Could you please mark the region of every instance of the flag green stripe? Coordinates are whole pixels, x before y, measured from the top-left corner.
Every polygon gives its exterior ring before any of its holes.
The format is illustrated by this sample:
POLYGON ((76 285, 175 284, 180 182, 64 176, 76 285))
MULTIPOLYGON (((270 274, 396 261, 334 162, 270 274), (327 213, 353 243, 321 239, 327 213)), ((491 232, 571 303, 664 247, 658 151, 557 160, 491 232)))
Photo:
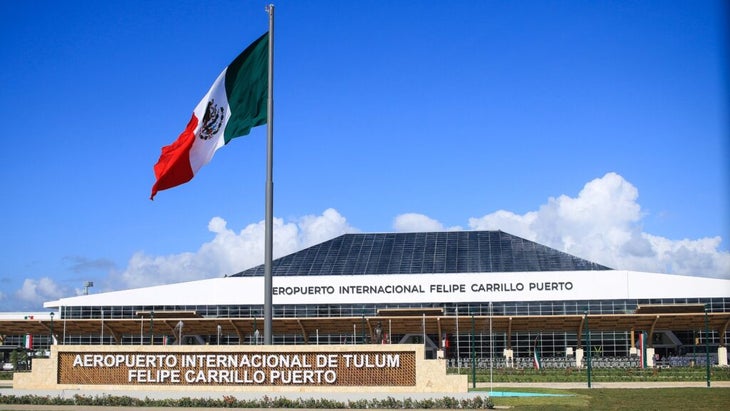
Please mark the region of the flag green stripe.
POLYGON ((268 75, 268 55, 269 35, 268 31, 245 49, 227 68, 225 82, 226 92, 231 116, 227 124, 224 134, 224 141, 226 145, 231 139, 249 134, 251 128, 267 123, 268 75))

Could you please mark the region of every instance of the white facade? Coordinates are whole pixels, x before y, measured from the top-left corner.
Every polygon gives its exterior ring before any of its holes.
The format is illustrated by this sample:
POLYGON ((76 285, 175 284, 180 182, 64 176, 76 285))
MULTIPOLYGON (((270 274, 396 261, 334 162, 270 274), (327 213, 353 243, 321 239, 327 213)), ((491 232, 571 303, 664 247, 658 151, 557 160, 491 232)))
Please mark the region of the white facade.
MULTIPOLYGON (((273 277, 273 305, 303 304, 456 303, 481 302, 606 300, 688 298, 730 298, 730 280, 618 270, 598 271, 569 271, 547 272, 413 274, 377 275, 301 276, 273 277)), ((248 305, 260 305, 264 303, 264 277, 226 277, 64 298, 43 304, 47 308, 83 306, 248 305)))

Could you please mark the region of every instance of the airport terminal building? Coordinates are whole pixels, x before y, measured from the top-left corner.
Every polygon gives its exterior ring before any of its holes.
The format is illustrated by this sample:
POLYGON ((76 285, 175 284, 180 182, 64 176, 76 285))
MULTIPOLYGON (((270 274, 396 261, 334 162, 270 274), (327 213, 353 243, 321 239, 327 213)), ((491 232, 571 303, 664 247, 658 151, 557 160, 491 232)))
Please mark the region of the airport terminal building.
MULTIPOLYGON (((558 358, 579 366, 585 348, 589 347, 595 358, 633 358, 642 344, 651 348, 658 358, 682 359, 710 347, 714 364, 727 365, 726 341, 730 322, 730 280, 616 270, 501 231, 346 234, 273 261, 273 344, 372 344, 423 343, 429 356, 442 356, 454 362, 474 356, 495 359, 499 365, 514 366, 529 364, 536 349, 543 358, 558 358)), ((43 305, 55 314, 41 313, 30 319, 0 316, 0 330, 5 346, 23 345, 27 334, 32 335, 37 347, 49 346, 52 334, 58 344, 150 345, 177 344, 260 344, 263 336, 264 268, 259 266, 226 277, 64 298, 43 305)))

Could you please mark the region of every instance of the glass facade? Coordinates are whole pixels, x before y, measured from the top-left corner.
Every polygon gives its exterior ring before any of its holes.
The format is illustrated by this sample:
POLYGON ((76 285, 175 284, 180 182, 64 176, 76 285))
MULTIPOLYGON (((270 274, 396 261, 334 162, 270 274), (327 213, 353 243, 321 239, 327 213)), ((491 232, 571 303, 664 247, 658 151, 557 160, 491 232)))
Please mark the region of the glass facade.
MULTIPOLYGON (((575 332, 513 332, 510 337, 503 332, 490 333, 488 329, 461 329, 458 335, 449 335, 445 358, 455 360, 469 358, 473 333, 475 355, 481 360, 491 358, 502 361, 503 350, 511 348, 517 361, 529 361, 536 346, 542 356, 548 358, 565 358, 577 347, 579 338, 575 332)), ((730 312, 730 298, 716 298, 710 299, 692 298, 678 299, 663 299, 518 302, 492 303, 491 312, 493 316, 538 316, 594 314, 631 314, 640 306, 649 305, 702 304, 708 306, 708 312, 730 312)), ((280 305, 273 308, 275 318, 367 317, 376 319, 380 309, 443 309, 443 316, 490 316, 490 307, 488 303, 468 304, 376 304, 306 305, 280 305)), ((193 311, 204 318, 261 318, 263 314, 262 306, 236 305, 214 305, 210 306, 142 306, 62 307, 57 327, 60 335, 64 319, 139 319, 137 313, 153 311, 158 314, 169 312, 193 311)), ((662 357, 684 355, 696 350, 694 345, 707 343, 716 348, 720 337, 715 330, 708 334, 701 328, 691 331, 655 330, 654 348, 662 357)), ((628 331, 606 332, 591 332, 592 353, 599 358, 627 357, 630 352, 632 339, 628 331)), ((371 342, 371 336, 362 334, 361 330, 352 333, 340 334, 324 333, 310 336, 307 342, 301 334, 273 334, 274 344, 358 344, 371 342)), ((186 336, 183 344, 222 344, 229 345, 262 343, 262 337, 248 333, 242 340, 236 335, 222 335, 219 342, 218 335, 186 336)), ((96 333, 87 335, 64 335, 62 344, 116 344, 112 336, 96 333)), ((137 335, 123 335, 119 343, 123 345, 150 344, 151 336, 142 331, 137 335)), ((389 342, 415 342, 409 336, 393 332, 389 342)), ((443 336, 426 335, 435 346, 443 346, 443 336)), ((156 334, 154 344, 164 344, 166 336, 156 334)), ((36 346, 41 347, 50 340, 40 337, 36 346)), ((14 342, 6 338, 6 344, 14 342)), ((580 338, 585 343, 585 335, 580 338)))

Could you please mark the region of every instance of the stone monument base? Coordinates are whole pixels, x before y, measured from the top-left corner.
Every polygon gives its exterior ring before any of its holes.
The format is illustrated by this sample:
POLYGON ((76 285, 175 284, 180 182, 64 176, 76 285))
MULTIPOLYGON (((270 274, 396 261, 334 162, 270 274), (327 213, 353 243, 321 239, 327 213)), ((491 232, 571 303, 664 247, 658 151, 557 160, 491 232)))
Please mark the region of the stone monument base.
POLYGON ((463 393, 468 391, 467 375, 446 375, 446 361, 442 359, 425 360, 423 344, 397 344, 393 345, 301 345, 287 346, 275 345, 225 346, 103 346, 57 345, 52 347, 50 357, 34 359, 32 373, 15 373, 13 383, 15 389, 49 390, 60 389, 172 391, 213 391, 274 393, 294 392, 463 393))

